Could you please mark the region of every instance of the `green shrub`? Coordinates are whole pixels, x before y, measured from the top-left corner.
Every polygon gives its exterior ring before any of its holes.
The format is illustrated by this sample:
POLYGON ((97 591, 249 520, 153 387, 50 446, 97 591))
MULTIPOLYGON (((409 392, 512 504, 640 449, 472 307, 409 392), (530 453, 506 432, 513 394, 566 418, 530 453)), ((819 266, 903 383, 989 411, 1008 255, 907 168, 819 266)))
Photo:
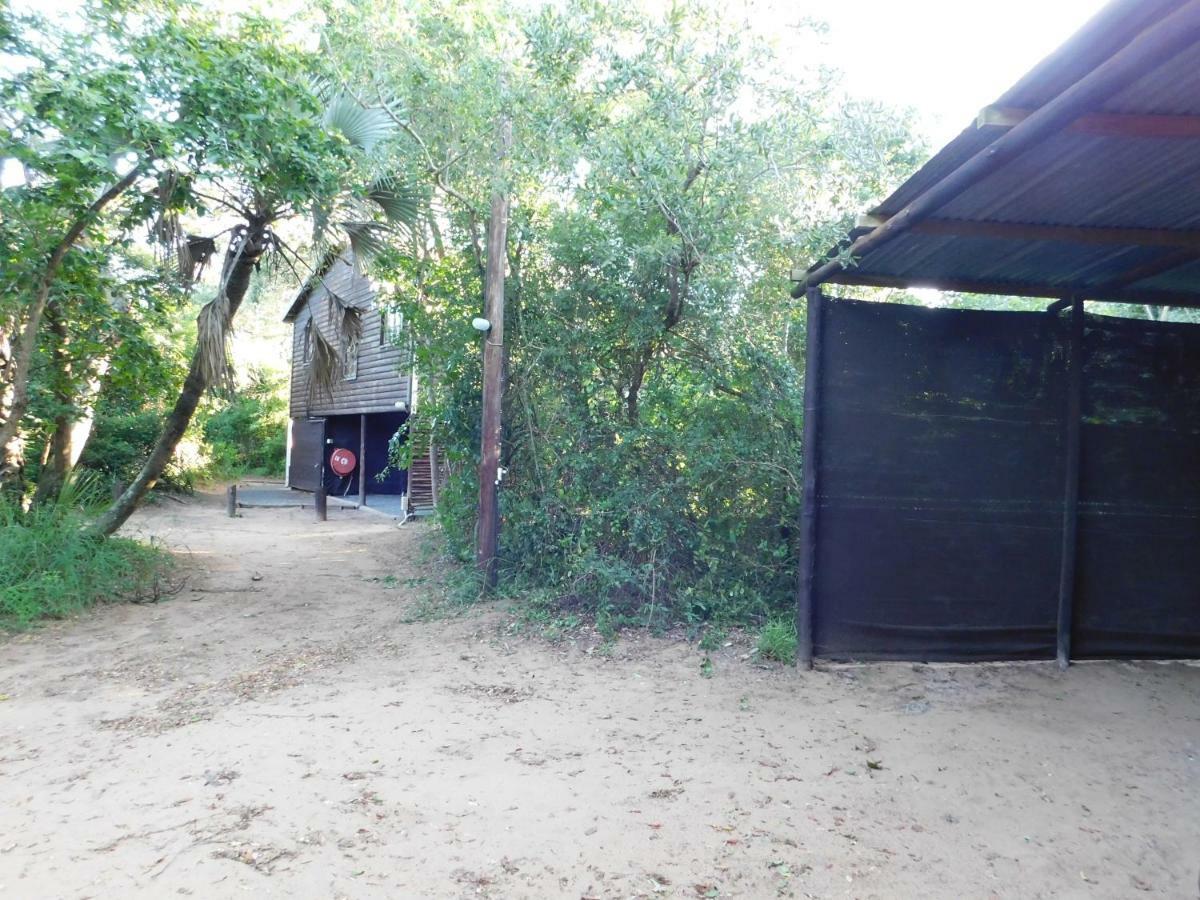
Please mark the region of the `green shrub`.
POLYGON ((106 495, 100 476, 87 475, 71 479, 58 500, 24 511, 0 496, 0 593, 0 628, 23 628, 40 618, 61 618, 98 603, 153 596, 169 560, 159 549, 124 538, 101 538, 88 531, 87 509, 95 507, 106 495))
POLYGON ((236 476, 246 473, 274 476, 283 475, 286 456, 286 401, 282 380, 264 372, 255 372, 250 384, 209 415, 203 424, 203 434, 209 454, 209 474, 215 476, 236 476))
MULTIPOLYGON (((514 591, 548 596, 561 615, 590 615, 610 634, 631 627, 660 629, 676 625, 757 625, 788 612, 793 605, 796 561, 793 523, 798 517, 800 495, 796 475, 801 394, 788 365, 745 351, 745 393, 755 392, 753 405, 700 390, 681 403, 667 394, 679 389, 679 380, 664 381, 662 393, 648 394, 639 424, 592 420, 559 406, 560 427, 505 446, 510 457, 501 495, 501 578, 514 591)), ((439 512, 452 548, 466 559, 472 551, 478 487, 470 455, 478 443, 471 416, 454 417, 471 428, 447 434, 451 452, 459 447, 455 474, 439 496, 439 512)))
POLYGON ((771 621, 765 626, 760 634, 757 648, 760 658, 773 660, 786 664, 791 664, 795 662, 797 647, 797 636, 794 622, 783 619, 776 619, 771 621))
MULTIPOLYGON (((78 464, 84 469, 102 475, 108 484, 118 481, 127 484, 135 478, 159 437, 166 412, 154 407, 127 411, 103 406, 97 413, 92 435, 78 464)), ((192 458, 176 459, 169 464, 157 486, 161 490, 188 493, 192 492, 198 474, 195 448, 192 444, 192 458)))
MULTIPOLYGON (((283 475, 286 455, 286 396, 282 379, 263 372, 253 372, 249 384, 231 397, 199 410, 157 486, 161 490, 191 493, 197 481, 207 478, 235 478, 248 473, 271 476, 283 475)), ((168 408, 159 400, 131 408, 129 397, 119 396, 98 408, 93 432, 80 461, 81 468, 104 475, 107 483, 117 481, 128 483, 135 478, 160 435, 168 408)))
POLYGON ((699 649, 707 651, 711 651, 719 649, 726 639, 728 635, 727 629, 719 625, 715 625, 707 627, 698 643, 699 649))

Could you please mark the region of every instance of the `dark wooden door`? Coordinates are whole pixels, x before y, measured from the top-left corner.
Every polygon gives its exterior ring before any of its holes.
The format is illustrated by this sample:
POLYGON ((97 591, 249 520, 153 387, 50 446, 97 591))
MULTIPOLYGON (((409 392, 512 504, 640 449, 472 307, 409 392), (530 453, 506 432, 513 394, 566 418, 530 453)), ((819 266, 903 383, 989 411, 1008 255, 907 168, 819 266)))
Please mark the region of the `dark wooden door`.
POLYGON ((288 487, 302 490, 315 491, 321 480, 324 447, 325 427, 325 419, 294 418, 292 422, 291 438, 292 444, 288 480, 288 487))

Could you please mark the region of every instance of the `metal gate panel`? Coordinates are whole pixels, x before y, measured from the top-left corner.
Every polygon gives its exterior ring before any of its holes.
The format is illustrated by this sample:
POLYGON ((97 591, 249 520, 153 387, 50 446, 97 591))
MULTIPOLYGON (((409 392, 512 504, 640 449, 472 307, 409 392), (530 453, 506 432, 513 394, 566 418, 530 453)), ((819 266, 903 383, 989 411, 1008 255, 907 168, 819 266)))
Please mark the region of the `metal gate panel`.
POLYGON ((1081 657, 1200 657, 1200 328, 1186 324, 1089 316, 1085 333, 1079 515, 1078 580, 1072 626, 1073 655, 1081 657))
POLYGON ((945 660, 1048 657, 1054 650, 1062 506, 1062 453, 1063 361, 1056 332, 1062 327, 1046 314, 938 310, 892 304, 826 301, 817 512, 819 537, 815 560, 814 652, 829 658, 891 658, 945 660))
POLYGON ((1083 315, 1080 307, 1064 314, 954 310, 817 298, 810 320, 810 356, 806 387, 806 498, 798 620, 802 639, 811 634, 811 653, 829 658, 955 660, 1075 657, 1200 657, 1200 326, 1083 315))

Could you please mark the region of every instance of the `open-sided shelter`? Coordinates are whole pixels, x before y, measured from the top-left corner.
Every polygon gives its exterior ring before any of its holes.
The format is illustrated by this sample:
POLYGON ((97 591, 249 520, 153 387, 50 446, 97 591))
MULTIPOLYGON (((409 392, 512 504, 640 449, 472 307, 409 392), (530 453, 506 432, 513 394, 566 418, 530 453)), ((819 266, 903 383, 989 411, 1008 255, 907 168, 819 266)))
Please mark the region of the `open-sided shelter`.
POLYGON ((1116 0, 1026 76, 879 206, 828 256, 796 276, 795 296, 807 295, 806 406, 801 564, 797 608, 800 657, 946 659, 1047 658, 1200 656, 1200 325, 1089 314, 1084 304, 1100 300, 1155 306, 1200 308, 1200 0, 1116 0), (1045 312, 949 310, 825 297, 820 285, 831 283, 1049 298, 1045 312))

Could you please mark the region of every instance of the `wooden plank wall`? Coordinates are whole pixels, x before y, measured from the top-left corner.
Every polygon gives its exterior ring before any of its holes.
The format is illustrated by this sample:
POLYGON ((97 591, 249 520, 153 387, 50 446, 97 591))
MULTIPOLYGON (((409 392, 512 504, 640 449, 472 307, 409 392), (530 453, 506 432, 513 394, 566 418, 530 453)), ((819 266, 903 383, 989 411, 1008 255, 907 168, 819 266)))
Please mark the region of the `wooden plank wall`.
POLYGON ((324 285, 315 286, 309 301, 301 308, 293 323, 292 356, 292 371, 289 408, 291 417, 319 416, 397 411, 397 401, 411 405, 410 371, 404 367, 409 357, 408 349, 382 341, 382 315, 375 305, 374 294, 368 279, 354 271, 350 264, 339 258, 324 277, 324 285), (337 331, 331 320, 328 292, 325 285, 332 289, 339 297, 362 310, 362 336, 359 349, 357 377, 352 380, 336 379, 332 396, 309 397, 307 364, 304 360, 305 331, 310 319, 315 316, 315 325, 330 342, 339 347, 337 331))

